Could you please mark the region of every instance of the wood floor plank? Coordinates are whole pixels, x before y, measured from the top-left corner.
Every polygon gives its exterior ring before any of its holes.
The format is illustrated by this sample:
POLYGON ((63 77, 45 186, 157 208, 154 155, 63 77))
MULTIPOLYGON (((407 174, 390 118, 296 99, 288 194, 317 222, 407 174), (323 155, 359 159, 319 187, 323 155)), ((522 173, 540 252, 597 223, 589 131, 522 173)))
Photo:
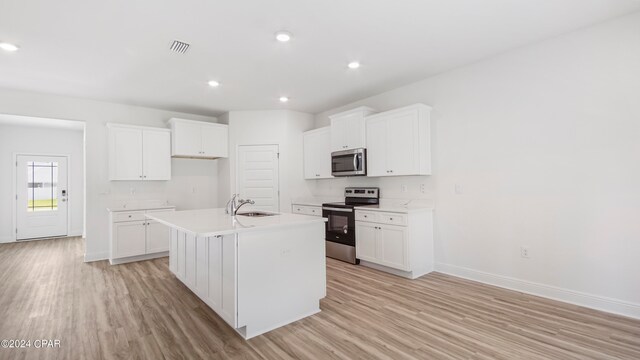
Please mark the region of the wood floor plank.
POLYGON ((167 258, 113 266, 104 261, 83 264, 83 239, 68 238, 7 244, 0 244, 0 339, 61 339, 61 348, 0 349, 0 359, 408 359, 640 359, 640 321, 482 284, 434 272, 417 280, 408 280, 363 267, 327 259, 327 296, 321 303, 321 313, 246 341, 241 337, 169 272, 167 258))

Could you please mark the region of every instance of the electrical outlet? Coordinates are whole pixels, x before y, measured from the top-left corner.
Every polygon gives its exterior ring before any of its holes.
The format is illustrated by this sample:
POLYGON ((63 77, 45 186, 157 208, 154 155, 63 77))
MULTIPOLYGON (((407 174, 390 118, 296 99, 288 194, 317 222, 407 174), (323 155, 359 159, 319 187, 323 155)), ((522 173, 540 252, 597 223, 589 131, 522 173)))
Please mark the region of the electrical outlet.
POLYGON ((521 257, 524 258, 530 258, 529 248, 526 246, 521 246, 521 257))
POLYGON ((426 184, 422 183, 420 186, 420 189, 421 193, 425 193, 426 189, 426 184))
POLYGON ((459 195, 463 193, 463 190, 462 185, 458 184, 455 184, 455 189, 454 187, 455 193, 456 194, 458 194, 459 195))
POLYGON ((406 193, 408 189, 407 190, 407 185, 404 185, 404 183, 401 187, 401 191, 404 193, 406 193))

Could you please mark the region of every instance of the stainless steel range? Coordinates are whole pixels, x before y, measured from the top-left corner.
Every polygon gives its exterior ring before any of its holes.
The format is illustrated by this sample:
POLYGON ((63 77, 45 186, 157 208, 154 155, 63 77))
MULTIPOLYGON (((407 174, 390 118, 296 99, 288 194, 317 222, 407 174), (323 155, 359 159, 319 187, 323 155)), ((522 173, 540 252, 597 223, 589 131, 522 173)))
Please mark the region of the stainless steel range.
POLYGON ((356 239, 355 232, 355 216, 354 207, 361 205, 371 205, 379 203, 379 188, 369 187, 347 187, 345 190, 345 201, 340 203, 327 203, 323 204, 323 217, 329 219, 325 224, 326 256, 355 264, 360 262, 356 259, 355 244, 356 239))

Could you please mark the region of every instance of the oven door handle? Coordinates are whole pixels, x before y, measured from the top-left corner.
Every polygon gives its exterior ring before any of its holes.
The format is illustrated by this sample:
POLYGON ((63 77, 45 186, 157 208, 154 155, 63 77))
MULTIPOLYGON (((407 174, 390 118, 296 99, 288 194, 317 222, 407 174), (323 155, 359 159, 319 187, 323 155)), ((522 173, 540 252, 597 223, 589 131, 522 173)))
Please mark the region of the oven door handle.
POLYGON ((351 209, 338 208, 328 207, 324 207, 321 209, 326 210, 342 212, 353 212, 353 210, 351 209))

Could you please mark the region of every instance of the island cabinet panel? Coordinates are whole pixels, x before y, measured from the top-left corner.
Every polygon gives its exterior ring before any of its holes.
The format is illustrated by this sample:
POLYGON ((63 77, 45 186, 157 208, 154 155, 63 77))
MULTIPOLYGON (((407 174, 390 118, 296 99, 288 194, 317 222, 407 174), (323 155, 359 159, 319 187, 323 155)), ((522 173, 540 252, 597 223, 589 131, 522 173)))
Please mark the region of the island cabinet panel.
POLYGON ((222 236, 215 236, 208 238, 208 295, 207 293, 208 304, 216 311, 222 307, 222 278, 223 274, 222 269, 222 236))
POLYGON ((324 297, 326 292, 326 280, 324 226, 323 222, 317 222, 295 227, 278 229, 278 231, 247 232, 238 234, 238 324, 241 329, 240 333, 246 338, 257 336, 274 328, 310 315, 320 311, 318 300, 324 297))
POLYGON ((196 237, 190 234, 186 234, 185 241, 185 262, 186 266, 185 275, 185 281, 190 288, 195 289, 196 263, 196 237))
POLYGON ((207 297, 209 292, 208 291, 208 283, 209 271, 208 267, 209 263, 207 247, 208 245, 208 238, 204 237, 196 237, 196 261, 195 290, 197 294, 201 297, 207 297))
POLYGON ((222 274, 221 281, 222 289, 220 315, 224 320, 235 328, 238 328, 237 294, 238 276, 237 272, 238 258, 237 248, 238 240, 235 234, 222 236, 222 252, 221 250, 222 274))
POLYGON ((185 281, 186 260, 186 256, 185 251, 186 247, 185 244, 186 244, 185 240, 186 234, 182 232, 178 232, 177 247, 177 276, 181 281, 185 281))
POLYGON ((170 226, 169 266, 173 274, 244 338, 248 339, 314 314, 320 311, 320 300, 326 296, 326 276, 324 218, 280 213, 271 218, 256 220, 249 217, 230 218, 221 208, 204 210, 148 215, 150 219, 170 226), (193 222, 193 219, 212 219, 210 223, 193 222), (213 230, 201 231, 202 226, 212 226, 213 230))
POLYGON ((177 275, 178 261, 177 255, 178 247, 178 233, 176 229, 171 229, 170 240, 169 268, 172 273, 177 275))

